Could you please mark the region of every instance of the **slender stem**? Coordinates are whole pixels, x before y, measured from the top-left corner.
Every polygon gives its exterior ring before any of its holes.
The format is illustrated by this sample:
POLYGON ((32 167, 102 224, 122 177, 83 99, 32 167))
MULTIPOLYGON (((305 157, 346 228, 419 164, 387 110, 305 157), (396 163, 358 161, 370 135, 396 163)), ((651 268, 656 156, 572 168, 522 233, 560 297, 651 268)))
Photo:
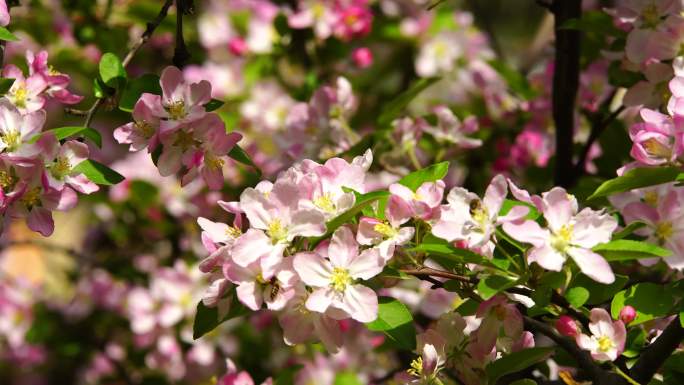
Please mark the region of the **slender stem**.
POLYGON ((427 276, 443 278, 455 280, 463 282, 471 283, 475 282, 471 278, 445 271, 438 270, 426 267, 423 267, 418 269, 401 269, 400 271, 406 274, 411 275, 418 277, 423 277, 427 276))
POLYGON ((183 15, 186 9, 187 4, 184 2, 187 0, 176 0, 176 44, 172 61, 175 66, 181 68, 185 66, 189 60, 190 56, 185 43, 183 33, 183 15))
POLYGON ((617 117, 624 109, 624 105, 620 107, 611 113, 606 117, 602 119, 598 118, 595 118, 591 125, 591 130, 588 138, 581 152, 573 173, 573 185, 583 175, 586 169, 586 164, 591 148, 605 130, 617 117))

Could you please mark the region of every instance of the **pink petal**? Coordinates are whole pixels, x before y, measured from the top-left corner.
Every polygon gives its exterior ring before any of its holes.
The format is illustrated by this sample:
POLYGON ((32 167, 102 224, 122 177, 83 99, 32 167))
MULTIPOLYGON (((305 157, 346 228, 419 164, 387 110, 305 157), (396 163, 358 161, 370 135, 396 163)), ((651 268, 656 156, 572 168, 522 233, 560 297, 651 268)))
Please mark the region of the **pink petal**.
POLYGON ((587 249, 571 247, 566 251, 573 259, 583 273, 600 283, 609 284, 614 283, 615 277, 609 264, 602 256, 587 249))
POLYGON ((347 226, 343 226, 336 230, 332 237, 328 251, 328 256, 333 266, 338 267, 347 268, 350 264, 358 255, 358 246, 353 233, 347 226))
POLYGON ((359 322, 366 323, 374 321, 377 317, 378 311, 378 301, 376 293, 371 289, 362 285, 353 285, 345 290, 343 299, 342 300, 342 310, 348 312, 352 318, 359 322))
POLYGON ((329 286, 333 268, 329 262, 316 253, 310 252, 300 252, 294 256, 293 266, 295 270, 299 275, 301 279, 305 284, 316 287, 324 287, 329 286))

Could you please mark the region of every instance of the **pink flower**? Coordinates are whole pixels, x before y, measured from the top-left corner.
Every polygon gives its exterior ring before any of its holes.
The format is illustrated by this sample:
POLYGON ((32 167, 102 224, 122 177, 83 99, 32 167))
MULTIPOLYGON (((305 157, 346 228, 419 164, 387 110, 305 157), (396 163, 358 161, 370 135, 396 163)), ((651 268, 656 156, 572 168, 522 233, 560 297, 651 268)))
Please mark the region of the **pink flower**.
POLYGON ((633 124, 630 128, 630 137, 633 143, 630 155, 639 162, 651 166, 668 164, 676 162, 678 158, 684 151, 684 131, 679 127, 682 123, 677 115, 674 120, 668 116, 655 111, 643 108, 640 112, 642 118, 645 122, 633 124))
POLYGON ((264 302, 270 310, 281 310, 294 294, 293 284, 297 281, 297 277, 291 266, 292 258, 282 260, 280 266, 275 267, 275 271, 270 278, 266 278, 259 261, 253 262, 246 267, 242 267, 228 260, 223 266, 224 274, 230 281, 237 285, 236 291, 239 300, 248 307, 255 311, 259 310, 264 302))
POLYGON ((3 98, 0 102, 0 150, 2 158, 21 163, 37 157, 41 150, 37 145, 28 143, 33 137, 41 132, 46 119, 46 114, 43 110, 32 112, 22 115, 18 109, 11 103, 3 98))
POLYGON ((8 25, 10 21, 10 16, 9 9, 7 5, 6 0, 0 0, 0 26, 4 27, 8 25))
POLYGON ((165 113, 162 117, 168 119, 162 121, 161 128, 161 133, 163 134, 170 130, 176 130, 181 124, 193 122, 203 117, 206 113, 204 106, 211 98, 211 86, 208 82, 203 80, 198 83, 188 84, 184 81, 183 74, 177 67, 169 66, 161 74, 160 82, 163 94, 161 100, 161 104, 165 113))
POLYGON ((389 186, 389 190, 392 195, 397 196, 407 203, 411 209, 412 216, 420 218, 424 220, 431 220, 439 217, 440 210, 440 205, 442 201, 445 187, 445 183, 441 180, 434 182, 424 182, 415 192, 405 186, 398 183, 394 183, 389 186))
POLYGON ((440 219, 432 226, 432 232, 435 236, 445 239, 450 242, 457 241, 466 241, 468 247, 478 247, 486 245, 492 237, 498 225, 522 219, 530 211, 524 206, 514 206, 505 217, 498 216, 508 191, 506 180, 502 175, 498 175, 492 179, 482 200, 476 195, 460 187, 456 187, 451 190, 447 197, 448 204, 442 206, 440 219))
POLYGON ((372 52, 369 48, 365 47, 360 47, 355 49, 352 53, 352 58, 354 62, 357 67, 362 69, 370 67, 373 63, 373 56, 372 52))
POLYGON ((386 208, 385 213, 387 221, 383 221, 375 218, 366 217, 362 217, 359 224, 356 240, 362 245, 373 245, 377 247, 380 255, 385 262, 393 257, 396 245, 401 245, 407 242, 413 237, 415 230, 413 227, 401 227, 401 225, 409 220, 412 215, 411 207, 399 196, 394 195, 389 198, 386 208))
POLYGON ((55 189, 61 191, 65 185, 68 185, 77 191, 84 194, 89 194, 98 191, 99 187, 88 179, 84 174, 74 170, 76 166, 88 158, 89 154, 89 150, 86 144, 73 140, 68 141, 61 145, 52 134, 48 132, 38 141, 38 145, 42 148, 41 156, 44 161, 45 167, 42 178, 45 189, 55 189))
POLYGON ((574 337, 578 335, 579 329, 576 321, 572 317, 565 315, 561 315, 554 325, 560 334, 570 337, 574 337))
POLYGON ((274 267, 278 265, 282 259, 283 252, 293 239, 298 236, 319 236, 325 233, 325 218, 320 212, 313 210, 299 209, 300 198, 298 186, 290 181, 282 180, 272 185, 268 184, 261 184, 254 188, 246 188, 240 196, 240 206, 249 220, 251 228, 236 240, 232 250, 232 257, 236 264, 245 267, 260 259, 265 279, 270 279, 274 273, 274 267))
POLYGON ((359 253, 358 245, 351 230, 346 227, 340 227, 333 235, 330 244, 321 246, 314 252, 301 252, 295 255, 293 264, 296 271, 305 284, 314 288, 306 303, 306 309, 324 314, 331 307, 347 313, 350 317, 360 322, 367 323, 377 319, 378 303, 376 292, 366 286, 356 283, 357 279, 368 280, 381 272, 384 266, 384 262, 376 249, 368 249, 359 253))
POLYGON ((40 110, 45 105, 45 98, 41 95, 46 89, 48 85, 43 76, 39 73, 35 73, 26 78, 21 70, 12 64, 8 64, 3 69, 2 76, 6 78, 14 78, 15 80, 10 89, 5 96, 15 107, 24 114, 40 110))
POLYGON ((528 263, 536 262, 543 268, 554 271, 560 271, 568 256, 574 260, 582 272, 596 281, 607 284, 612 283, 615 279, 611 268, 604 258, 590 249, 596 245, 610 241, 613 232, 617 226, 617 221, 606 213, 585 208, 578 213, 577 200, 562 188, 556 187, 542 195, 541 210, 549 228, 542 229, 538 223, 530 220, 504 223, 503 229, 516 240, 534 245, 528 252, 528 263))
POLYGON ((437 127, 428 125, 423 129, 430 134, 439 142, 453 144, 466 149, 478 147, 482 145, 482 140, 469 138, 464 134, 470 134, 478 130, 477 119, 473 117, 469 117, 462 123, 447 106, 439 106, 434 109, 434 113, 437 115, 438 121, 437 127))
POLYGON ((614 361, 623 352, 626 339, 626 332, 624 323, 621 321, 613 321, 606 310, 599 308, 595 308, 591 310, 589 328, 592 334, 591 336, 580 334, 576 336, 576 342, 582 349, 590 351, 593 358, 598 361, 614 361))
POLYGON ((658 62, 649 64, 643 72, 646 78, 646 81, 640 81, 631 87, 624 96, 623 102, 625 106, 644 106, 648 108, 657 109, 663 103, 664 95, 668 93, 667 86, 668 82, 673 76, 673 71, 672 66, 658 62))
POLYGON ((313 27, 315 35, 318 39, 323 40, 331 36, 334 27, 337 20, 337 15, 331 4, 332 2, 321 0, 300 0, 298 10, 288 16, 288 23, 291 28, 300 29, 313 27))
POLYGON ((517 340, 521 337, 523 330, 523 323, 522 316, 514 304, 509 302, 505 296, 501 295, 497 295, 478 305, 477 317, 483 319, 476 333, 476 341, 477 339, 476 351, 478 356, 483 357, 490 353, 496 345, 501 333, 501 329, 503 329, 503 336, 507 337, 510 342, 517 340))
POLYGON ((29 69, 29 74, 32 75, 36 73, 43 76, 47 84, 46 94, 64 104, 75 104, 80 102, 84 97, 73 94, 66 89, 71 80, 69 75, 59 72, 52 67, 48 65, 48 55, 47 51, 41 51, 35 54, 31 51, 26 51, 26 58, 29 69))
POLYGON ((445 351, 446 341, 437 333, 434 330, 430 329, 417 337, 418 341, 418 350, 421 356, 411 362, 411 369, 406 371, 415 378, 408 384, 421 385, 426 385, 440 383, 435 381, 439 373, 442 369, 446 362, 447 358, 445 351))
POLYGON ((230 40, 228 44, 228 49, 229 47, 230 52, 237 56, 241 56, 248 52, 248 47, 243 38, 237 37, 235 37, 230 40))
POLYGON ((120 144, 130 144, 130 151, 139 151, 149 146, 153 150, 158 142, 158 132, 160 124, 161 108, 161 100, 159 96, 147 93, 144 93, 136 103, 133 110, 132 115, 134 121, 119 127, 114 130, 114 137, 120 144))
POLYGON ((335 36, 346 41, 356 38, 362 37, 366 35, 370 32, 372 27, 373 15, 369 8, 366 0, 351 0, 346 4, 339 2, 336 10, 337 16, 337 20, 333 28, 335 36))

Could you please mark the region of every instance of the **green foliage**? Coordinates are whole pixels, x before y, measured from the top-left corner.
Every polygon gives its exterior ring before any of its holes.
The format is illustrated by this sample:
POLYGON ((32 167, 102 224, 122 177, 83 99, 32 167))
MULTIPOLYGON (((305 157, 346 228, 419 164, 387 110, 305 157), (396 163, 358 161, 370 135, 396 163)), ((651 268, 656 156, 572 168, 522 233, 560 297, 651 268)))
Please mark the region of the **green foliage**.
POLYGON ((426 89, 441 79, 439 78, 424 78, 415 82, 410 88, 399 95, 393 100, 386 104, 381 113, 378 119, 379 125, 384 126, 388 125, 396 118, 400 117, 410 102, 426 89))
POLYGON ((657 185, 674 181, 684 180, 684 177, 680 176, 681 170, 675 167, 665 167, 661 168, 637 168, 628 171, 621 176, 607 181, 600 185, 598 189, 588 198, 589 200, 607 196, 614 194, 628 191, 639 188, 657 185))
POLYGON ((449 162, 441 162, 408 174, 397 182, 415 191, 425 182, 433 182, 444 178, 448 172, 449 162))
POLYGON ((316 244, 322 240, 329 237, 337 229, 343 225, 350 222, 356 215, 362 212, 362 210, 378 200, 389 195, 389 192, 385 191, 374 191, 362 195, 358 195, 354 206, 345 212, 334 218, 326 223, 327 230, 325 235, 322 236, 315 239, 313 243, 316 244))
POLYGON ((251 167, 255 169, 255 170, 260 177, 262 171, 258 167, 252 160, 248 153, 237 144, 229 151, 228 156, 238 162, 251 167))
POLYGON ((670 250, 648 243, 639 241, 623 239, 613 240, 613 241, 595 246, 592 250, 604 256, 609 261, 622 261, 646 258, 668 257, 671 253, 670 250))
POLYGON ((457 248, 445 240, 429 234, 424 238, 422 243, 408 250, 410 252, 420 252, 427 253, 430 257, 434 259, 443 266, 448 268, 453 267, 457 264, 473 263, 483 266, 499 268, 490 261, 482 256, 467 249, 457 248))
POLYGON ((121 94, 121 97, 119 103, 119 109, 126 112, 132 112, 136 103, 140 98, 143 93, 149 93, 158 95, 162 93, 161 87, 159 83, 159 76, 152 74, 145 74, 137 78, 130 79, 126 84, 121 94))
POLYGON ((123 176, 106 166, 96 161, 88 159, 80 163, 74 167, 74 171, 82 173, 91 181, 97 184, 104 185, 113 185, 119 183, 125 179, 123 176))
POLYGON ((504 276, 496 275, 489 275, 481 278, 477 286, 478 291, 482 297, 486 300, 492 297, 498 293, 514 286, 517 284, 517 281, 504 276))
MULTIPOLYGON (((573 306, 578 307, 585 304, 592 305, 597 305, 609 301, 616 293, 624 288, 628 281, 628 277, 623 275, 615 275, 615 281, 611 284, 607 285, 597 282, 585 275, 580 273, 573 280, 568 287, 565 295, 568 300, 573 306), (587 292, 590 294, 578 305, 568 298, 569 295, 581 295, 581 292, 587 292), (573 290, 575 290, 579 288, 584 289, 577 292, 570 294, 573 290)), ((579 302, 579 298, 574 300, 579 302)))
POLYGON ((113 88, 118 88, 125 83, 127 76, 125 68, 117 55, 107 52, 102 57, 99 63, 99 73, 100 77, 104 83, 106 85, 113 88))
POLYGON ((588 300, 590 296, 589 290, 582 286, 575 286, 567 290, 565 294, 565 298, 566 298, 572 307, 578 308, 585 304, 588 300))
POLYGON ((193 339, 198 339, 207 333, 213 330, 222 323, 230 319, 247 314, 249 310, 237 300, 237 296, 233 295, 230 306, 226 314, 221 317, 219 313, 218 307, 214 307, 210 308, 205 306, 201 301, 197 304, 197 309, 193 325, 193 339))
POLYGON ((489 383, 494 384, 500 378, 505 375, 518 372, 546 359, 553 351, 553 348, 545 347, 535 347, 512 353, 488 364, 485 369, 489 383))
POLYGON ((367 328, 372 331, 382 331, 393 342, 401 349, 410 350, 414 350, 416 346, 416 332, 411 313, 405 305, 396 299, 388 297, 379 297, 378 318, 373 322, 366 324, 367 328))
POLYGON ((342 372, 335 375, 334 385, 362 385, 357 376, 357 375, 352 372, 342 372))
POLYGON ((617 319, 622 308, 626 305, 631 305, 636 309, 637 315, 630 325, 637 325, 642 323, 659 317, 663 317, 671 314, 674 305, 675 293, 672 287, 651 283, 638 283, 616 294, 611 303, 611 315, 617 319))
POLYGON ((15 82, 15 79, 11 78, 0 78, 0 95, 3 95, 7 93, 15 82))
POLYGON ((7 41, 17 41, 20 39, 16 36, 6 28, 4 27, 0 27, 0 40, 7 41))
POLYGON ((520 72, 510 67, 504 62, 500 60, 492 60, 487 63, 493 68, 505 79, 509 88, 515 93, 528 100, 534 98, 536 94, 525 76, 520 72))
POLYGON ((295 377, 297 373, 302 367, 301 365, 294 365, 280 371, 279 375, 274 379, 274 385, 294 385, 295 381, 295 377))
POLYGON ((100 133, 96 130, 92 128, 79 126, 67 126, 53 129, 47 132, 52 132, 58 140, 63 140, 73 136, 85 137, 95 143, 98 147, 102 147, 102 137, 100 133))
POLYGON ((222 107, 225 103, 226 102, 216 99, 212 98, 209 102, 204 105, 204 107, 207 112, 211 112, 216 110, 222 107))

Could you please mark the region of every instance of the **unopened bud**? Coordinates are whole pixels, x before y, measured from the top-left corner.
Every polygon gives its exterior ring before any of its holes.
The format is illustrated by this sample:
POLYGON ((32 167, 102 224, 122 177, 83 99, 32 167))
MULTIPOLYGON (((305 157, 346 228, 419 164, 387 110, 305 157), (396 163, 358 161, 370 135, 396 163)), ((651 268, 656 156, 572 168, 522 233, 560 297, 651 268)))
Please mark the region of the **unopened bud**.
POLYGON ((571 337, 575 337, 579 333, 577 324, 575 320, 571 317, 566 315, 562 315, 556 322, 555 326, 559 333, 566 336, 571 337))
POLYGON ((636 317, 636 312, 635 308, 629 305, 625 305, 621 310, 619 314, 619 319, 625 323, 626 324, 628 324, 633 321, 636 317))
POLYGON ((241 56, 245 54, 248 50, 248 47, 246 43, 242 38, 238 37, 231 39, 228 44, 228 49, 229 47, 230 52, 237 56, 241 56))
POLYGON ((354 50, 352 54, 352 58, 357 67, 362 68, 366 68, 372 65, 373 61, 373 57, 372 52, 367 47, 361 47, 354 50))

